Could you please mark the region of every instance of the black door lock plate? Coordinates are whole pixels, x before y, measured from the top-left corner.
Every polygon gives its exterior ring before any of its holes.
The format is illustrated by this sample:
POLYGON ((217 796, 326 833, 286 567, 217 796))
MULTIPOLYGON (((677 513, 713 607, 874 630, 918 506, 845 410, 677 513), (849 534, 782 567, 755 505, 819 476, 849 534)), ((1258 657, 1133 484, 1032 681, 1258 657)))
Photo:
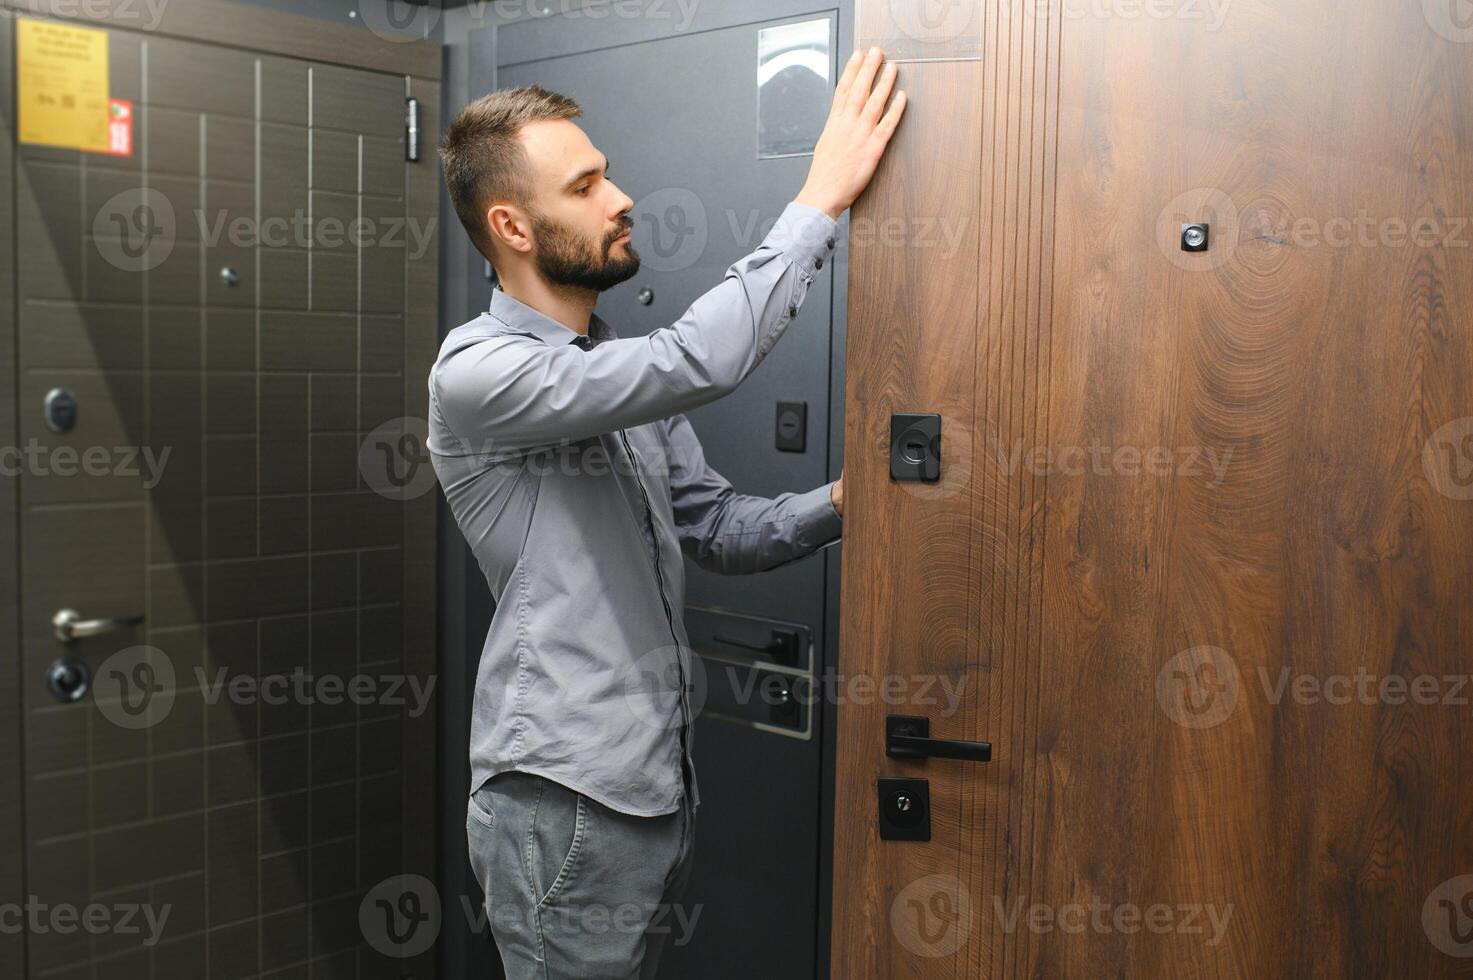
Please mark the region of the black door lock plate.
POLYGON ((927 841, 931 839, 929 784, 927 779, 882 777, 878 779, 878 803, 880 836, 883 840, 927 841))
POLYGON ((776 448, 781 451, 802 453, 806 450, 807 406, 806 401, 779 401, 777 405, 776 424, 776 448))
POLYGON ((898 481, 919 481, 934 482, 940 479, 941 447, 941 416, 937 414, 894 413, 891 420, 890 461, 891 477, 898 481))

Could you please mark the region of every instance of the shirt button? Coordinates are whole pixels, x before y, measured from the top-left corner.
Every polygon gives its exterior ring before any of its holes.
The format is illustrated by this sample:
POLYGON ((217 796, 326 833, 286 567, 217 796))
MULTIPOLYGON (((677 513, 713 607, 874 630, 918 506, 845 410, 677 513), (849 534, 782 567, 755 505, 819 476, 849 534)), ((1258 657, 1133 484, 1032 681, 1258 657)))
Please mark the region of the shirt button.
POLYGON ((834 248, 835 243, 833 238, 829 237, 826 241, 826 247, 830 249, 834 248))
POLYGON ((820 257, 815 260, 815 269, 821 269, 823 266, 823 259, 820 257))
POLYGON ((795 317, 798 311, 796 305, 789 305, 788 312, 790 317, 795 317))

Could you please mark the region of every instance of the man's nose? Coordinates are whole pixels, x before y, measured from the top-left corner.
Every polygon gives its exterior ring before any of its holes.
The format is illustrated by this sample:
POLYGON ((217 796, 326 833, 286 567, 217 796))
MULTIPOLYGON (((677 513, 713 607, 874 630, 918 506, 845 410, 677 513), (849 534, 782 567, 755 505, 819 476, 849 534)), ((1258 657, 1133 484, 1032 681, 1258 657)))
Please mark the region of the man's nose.
POLYGON ((619 206, 616 216, 621 218, 631 210, 634 202, 615 185, 614 188, 619 206))

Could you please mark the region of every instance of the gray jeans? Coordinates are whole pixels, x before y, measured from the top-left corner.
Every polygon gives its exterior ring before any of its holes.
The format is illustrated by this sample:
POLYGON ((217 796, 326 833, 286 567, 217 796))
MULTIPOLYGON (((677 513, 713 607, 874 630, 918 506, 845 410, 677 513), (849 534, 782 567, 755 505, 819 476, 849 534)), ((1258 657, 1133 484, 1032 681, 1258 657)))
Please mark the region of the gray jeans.
POLYGON ((513 771, 497 774, 471 795, 468 802, 467 825, 470 863, 484 891, 486 913, 508 980, 653 980, 666 938, 687 943, 699 915, 679 904, 691 872, 694 828, 687 792, 679 812, 653 817, 624 815, 541 775, 513 771))

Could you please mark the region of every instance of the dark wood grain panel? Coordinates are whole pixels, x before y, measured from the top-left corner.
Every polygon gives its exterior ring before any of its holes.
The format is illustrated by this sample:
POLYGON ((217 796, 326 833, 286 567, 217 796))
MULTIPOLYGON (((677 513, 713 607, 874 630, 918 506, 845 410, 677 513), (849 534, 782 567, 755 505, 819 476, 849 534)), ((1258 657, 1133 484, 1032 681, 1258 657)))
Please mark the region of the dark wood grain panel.
MULTIPOLYGON (((977 689, 968 622, 972 467, 967 457, 974 427, 973 382, 979 293, 975 209, 982 188, 972 161, 981 136, 981 63, 976 61, 903 65, 899 84, 909 95, 905 117, 871 186, 852 210, 846 414, 846 497, 840 674, 847 684, 862 676, 906 678, 911 694, 921 694, 910 678, 921 676, 961 686, 964 706, 977 689), (896 484, 889 477, 890 416, 895 412, 940 412, 947 459, 940 482, 896 484), (943 219, 953 232, 954 246, 944 244, 943 219)), ((925 962, 893 941, 891 909, 911 914, 908 902, 932 875, 955 877, 971 843, 961 822, 964 762, 895 762, 884 757, 883 724, 885 713, 935 714, 936 709, 855 698, 837 708, 838 729, 832 974, 837 977, 926 977, 925 962), (880 842, 877 829, 876 779, 883 775, 929 777, 934 839, 926 845, 880 842)), ((962 728, 973 709, 933 721, 936 736, 973 738, 962 728)))
POLYGON ((844 647, 850 671, 960 670, 975 684, 944 734, 993 742, 990 766, 879 763, 885 707, 841 709, 833 937, 836 975, 926 977, 1467 976, 1470 961, 1439 948, 1467 941, 1466 892, 1437 890, 1473 872, 1468 774, 1473 508, 1473 179, 1472 39, 1428 5, 1349 9, 1326 0, 1288 7, 1257 0, 1225 9, 1135 17, 1100 8, 1066 18, 1050 7, 986 6, 980 61, 904 65, 908 118, 854 218, 925 216, 938 166, 955 182, 976 175, 978 198, 949 206, 978 222, 976 317, 950 297, 947 323, 968 337, 941 340, 916 312, 944 291, 916 255, 855 247, 848 412, 853 519, 846 522, 844 647), (965 506, 944 489, 927 501, 887 479, 881 425, 898 403, 947 414, 944 468, 963 467, 965 506), (877 840, 873 778, 878 774, 922 773, 933 781, 935 840, 921 846, 877 840), (920 951, 898 893, 928 876, 960 875, 966 890, 931 908, 932 939, 960 932, 956 947, 920 951), (927 131, 926 100, 939 98, 965 122, 973 105, 930 80, 954 72, 978 86, 975 143, 927 131), (1204 255, 1180 250, 1181 223, 1209 220, 1214 242, 1204 255), (970 350, 971 377, 951 362, 970 350), (956 456, 958 427, 971 455, 956 456), (971 536, 965 548, 939 529, 971 536))
POLYGON ((1469 715, 1455 706, 1275 699, 1282 678, 1439 677, 1466 674, 1473 645, 1465 600, 1473 580, 1473 509, 1428 487, 1422 449, 1438 426, 1471 414, 1473 259, 1467 247, 1398 245, 1351 230, 1362 211, 1378 223, 1432 219, 1448 231, 1468 213, 1473 121, 1463 96, 1473 79, 1468 49, 1437 36, 1416 6, 1236 3, 1217 31, 1186 18, 1134 23, 1095 17, 1068 23, 1064 32, 1050 444, 1167 449, 1175 462, 1168 476, 1085 472, 1049 477, 1041 695, 1030 803, 1032 890, 1054 909, 1076 902, 1216 910, 1226 932, 1188 930, 1177 911, 1170 930, 1053 932, 1035 939, 1017 971, 1066 976, 1449 976, 1464 965, 1437 950, 1423 927, 1423 903, 1439 883, 1473 868, 1468 835, 1469 715), (1181 220, 1213 220, 1213 250, 1189 257, 1175 243, 1181 220), (1230 461, 1220 475, 1185 458, 1209 451, 1230 461), (1205 711, 1182 714, 1184 693, 1205 711), (1331 245, 1342 222, 1351 240, 1331 245))
POLYGON ((976 365, 975 394, 979 421, 971 449, 978 462, 973 482, 972 649, 982 665, 977 736, 995 745, 992 764, 969 769, 964 819, 973 834, 964 876, 977 907, 961 956, 964 976, 1020 975, 1036 938, 1019 917, 1036 898, 1030 882, 1033 821, 1027 790, 1038 778, 1036 748, 1038 702, 1050 689, 1037 655, 1042 624, 1042 571, 1046 475, 1025 462, 1037 447, 1047 444, 1051 343, 1054 194, 1061 15, 1055 6, 995 4, 984 10, 983 126, 978 165, 985 181, 977 207, 983 229, 978 278, 985 284, 976 365))

